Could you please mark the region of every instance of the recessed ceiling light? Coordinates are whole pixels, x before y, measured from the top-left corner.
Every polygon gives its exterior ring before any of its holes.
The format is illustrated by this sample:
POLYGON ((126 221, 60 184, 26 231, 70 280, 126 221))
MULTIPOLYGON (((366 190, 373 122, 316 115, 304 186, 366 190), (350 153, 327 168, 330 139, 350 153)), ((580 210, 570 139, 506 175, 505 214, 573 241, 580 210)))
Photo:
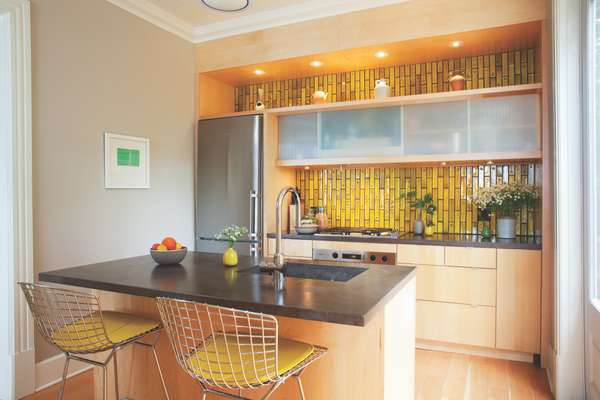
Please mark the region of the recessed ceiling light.
POLYGON ((310 62, 310 66, 315 67, 321 67, 323 64, 323 62, 318 60, 314 60, 310 62))
POLYGON ((384 58, 388 56, 389 55, 386 51, 380 50, 375 53, 375 56, 378 58, 384 58))
POLYGON ((486 165, 487 164, 488 165, 492 165, 493 163, 493 161, 487 161, 486 165))
POLYGON ((465 43, 461 40, 454 40, 449 43, 449 46, 453 48, 458 48, 460 47, 465 43))
POLYGON ((248 7, 251 1, 247 0, 201 0, 203 4, 210 8, 214 10, 226 12, 231 12, 240 11, 248 7))
POLYGON ((266 72, 264 70, 260 69, 257 69, 252 72, 256 75, 264 75, 266 72))

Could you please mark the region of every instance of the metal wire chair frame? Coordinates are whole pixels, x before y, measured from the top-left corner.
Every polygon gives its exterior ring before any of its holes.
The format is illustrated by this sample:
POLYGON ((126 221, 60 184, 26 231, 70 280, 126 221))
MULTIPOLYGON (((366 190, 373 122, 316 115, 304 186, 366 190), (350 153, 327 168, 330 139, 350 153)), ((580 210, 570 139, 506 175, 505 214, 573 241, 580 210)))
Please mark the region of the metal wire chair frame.
POLYGON ((128 340, 116 343, 111 341, 108 336, 102 315, 99 299, 95 296, 87 293, 54 287, 47 285, 18 282, 26 299, 33 316, 36 329, 46 341, 63 352, 65 356, 65 362, 58 396, 58 400, 63 398, 70 360, 72 359, 93 365, 103 369, 103 399, 107 399, 107 369, 109 362, 113 359, 114 367, 115 396, 119 400, 117 351, 131 344, 136 344, 151 349, 159 373, 166 398, 170 399, 156 350, 156 346, 160 337, 159 333, 163 330, 162 325, 150 330, 128 340), (104 361, 93 360, 80 356, 98 353, 107 351, 111 351, 104 361), (147 343, 140 340, 155 333, 154 342, 147 343), (54 332, 60 332, 60 342, 54 337, 54 332), (83 326, 83 329, 67 329, 74 326, 83 326), (83 341, 85 346, 77 345, 83 341))
POLYGON ((300 376, 306 367, 324 355, 327 351, 325 347, 315 346, 312 354, 300 364, 283 374, 279 374, 278 331, 278 320, 271 315, 183 300, 157 297, 157 306, 179 365, 193 378, 198 381, 203 390, 203 400, 210 393, 234 399, 249 400, 241 395, 243 389, 254 389, 267 385, 273 385, 261 399, 266 400, 290 375, 297 379, 301 399, 305 398, 300 376), (221 337, 226 351, 218 350, 217 341, 221 337), (222 390, 239 390, 239 395, 229 393, 222 390), (201 366, 203 360, 209 368, 203 370, 201 366), (212 343, 215 351, 208 351, 212 343), (251 368, 243 366, 251 363, 251 368), (210 364, 216 364, 214 369, 210 364), (199 367, 193 368, 194 363, 199 367))

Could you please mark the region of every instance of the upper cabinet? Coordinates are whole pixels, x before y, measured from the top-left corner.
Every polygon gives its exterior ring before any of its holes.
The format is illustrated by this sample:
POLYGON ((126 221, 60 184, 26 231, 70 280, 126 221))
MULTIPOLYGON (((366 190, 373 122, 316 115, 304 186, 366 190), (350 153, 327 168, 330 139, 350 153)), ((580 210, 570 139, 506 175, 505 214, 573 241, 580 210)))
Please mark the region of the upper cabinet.
POLYGON ((473 95, 466 94, 461 97, 444 94, 402 104, 400 99, 395 103, 386 99, 381 103, 374 102, 347 109, 337 109, 328 104, 319 110, 304 109, 302 113, 279 114, 279 164, 285 166, 344 164, 390 163, 467 160, 532 159, 541 157, 540 124, 540 94, 531 88, 522 92, 511 90, 505 94, 496 89, 493 96, 473 95))

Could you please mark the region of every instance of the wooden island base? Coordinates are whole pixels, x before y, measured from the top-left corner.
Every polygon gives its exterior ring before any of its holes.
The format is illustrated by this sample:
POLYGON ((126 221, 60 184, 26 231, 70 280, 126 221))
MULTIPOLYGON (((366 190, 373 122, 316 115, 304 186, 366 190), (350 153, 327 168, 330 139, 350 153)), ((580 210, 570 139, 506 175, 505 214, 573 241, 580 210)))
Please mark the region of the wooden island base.
MULTIPOLYGON (((414 399, 415 328, 415 280, 414 275, 369 321, 366 326, 362 327, 283 317, 279 317, 280 336, 326 347, 330 350, 324 357, 308 367, 302 376, 306 398, 312 400, 393 400, 414 399)), ((130 347, 119 352, 118 364, 120 398, 159 400, 164 398, 159 376, 149 350, 140 346, 130 347)), ((157 349, 171 399, 176 400, 201 399, 201 390, 197 382, 187 375, 177 363, 165 333, 162 333, 157 349)), ((98 291, 103 309, 126 311, 158 317, 158 313, 153 299, 98 291)), ((299 399, 296 380, 291 378, 269 398, 274 400, 299 399)), ((102 370, 97 368, 94 373, 95 399, 102 400, 102 370)), ((112 365, 108 369, 108 399, 115 399, 112 365)), ((269 387, 257 390, 244 390, 243 396, 253 399, 259 399, 269 387)), ((209 399, 222 400, 219 396, 208 396, 209 399)))

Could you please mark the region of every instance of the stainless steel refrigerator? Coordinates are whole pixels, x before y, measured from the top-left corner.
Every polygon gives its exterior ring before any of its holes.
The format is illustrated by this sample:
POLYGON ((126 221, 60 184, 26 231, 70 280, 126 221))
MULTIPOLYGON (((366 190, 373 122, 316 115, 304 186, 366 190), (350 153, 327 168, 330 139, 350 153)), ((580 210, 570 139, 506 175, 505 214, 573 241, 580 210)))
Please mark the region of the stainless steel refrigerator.
POLYGON ((250 115, 203 120, 199 121, 196 142, 196 251, 221 253, 226 247, 226 243, 209 240, 225 226, 234 224, 247 227, 249 231, 249 238, 257 243, 239 242, 235 248, 240 254, 253 255, 260 255, 262 251, 263 177, 262 165, 263 161, 263 115, 250 115))

